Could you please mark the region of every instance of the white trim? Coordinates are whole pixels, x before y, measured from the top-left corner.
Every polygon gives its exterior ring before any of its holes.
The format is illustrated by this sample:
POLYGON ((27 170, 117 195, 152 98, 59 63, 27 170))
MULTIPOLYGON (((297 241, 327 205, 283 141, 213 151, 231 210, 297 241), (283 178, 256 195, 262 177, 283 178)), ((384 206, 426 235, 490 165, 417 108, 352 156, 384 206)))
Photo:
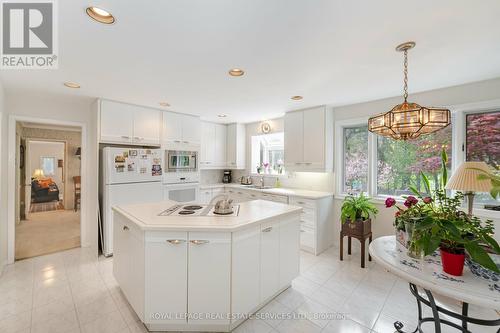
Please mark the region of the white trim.
MULTIPOLYGON (((334 148, 336 153, 334 159, 335 184, 334 193, 335 196, 342 195, 346 195, 343 193, 344 175, 344 149, 343 130, 344 128, 362 126, 366 126, 368 121, 369 117, 359 117, 361 118, 356 118, 338 121, 335 121, 334 136, 335 137, 334 148)), ((368 179, 369 183, 370 175, 370 135, 369 138, 368 160, 369 166, 368 179)), ((370 184, 367 184, 368 188, 368 191, 370 191, 370 184)))
MULTIPOLYGON (((87 224, 87 218, 89 206, 87 202, 87 186, 88 180, 86 172, 87 168, 86 164, 88 151, 87 146, 87 125, 82 122, 64 121, 52 119, 10 115, 8 123, 8 135, 7 139, 8 149, 8 189, 7 193, 15 193, 16 181, 16 168, 15 164, 16 156, 16 122, 28 122, 55 125, 81 127, 81 177, 84 180, 81 185, 81 205, 80 226, 81 246, 85 247, 89 246, 87 224)), ((7 263, 14 263, 15 259, 15 195, 10 195, 7 199, 7 235, 8 239, 7 246, 7 263)))

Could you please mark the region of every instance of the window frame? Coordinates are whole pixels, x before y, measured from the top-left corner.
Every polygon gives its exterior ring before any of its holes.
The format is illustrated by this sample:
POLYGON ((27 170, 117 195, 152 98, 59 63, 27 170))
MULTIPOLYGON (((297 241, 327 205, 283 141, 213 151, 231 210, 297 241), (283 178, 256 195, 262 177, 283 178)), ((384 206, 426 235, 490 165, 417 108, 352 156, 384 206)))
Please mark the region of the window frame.
MULTIPOLYGON (((253 137, 258 136, 270 135, 279 133, 283 133, 284 136, 284 131, 276 131, 276 132, 256 134, 255 135, 251 135, 249 139, 250 161, 250 171, 249 175, 253 177, 266 177, 279 178, 283 178, 288 177, 288 172, 285 167, 283 174, 263 173, 260 174, 256 172, 255 167, 253 164, 253 156, 252 158, 253 152, 253 137)), ((283 146, 283 154, 284 152, 284 144, 283 146)))
POLYGON ((53 176, 55 176, 57 172, 57 158, 53 156, 40 156, 40 169, 42 169, 46 177, 53 176), (49 159, 53 161, 53 173, 49 174, 50 173, 45 173, 44 162, 44 160, 49 160, 49 159))
MULTIPOLYGON (((451 175, 455 171, 460 164, 466 160, 466 116, 470 114, 496 112, 500 111, 500 99, 490 101, 444 106, 449 108, 452 114, 451 124, 452 128, 452 138, 451 175)), ((367 124, 369 117, 361 117, 357 118, 335 121, 335 150, 338 152, 335 156, 335 194, 337 198, 343 198, 348 194, 343 191, 344 177, 343 162, 345 154, 344 146, 343 133, 344 128, 363 126, 367 124)), ((389 196, 377 194, 377 138, 375 133, 368 132, 368 182, 367 186, 368 190, 368 196, 372 197, 375 203, 381 203, 389 196)), ((499 218, 498 212, 487 210, 475 205, 474 210, 478 216, 490 218, 499 218)), ((402 201, 400 196, 395 200, 402 201)))

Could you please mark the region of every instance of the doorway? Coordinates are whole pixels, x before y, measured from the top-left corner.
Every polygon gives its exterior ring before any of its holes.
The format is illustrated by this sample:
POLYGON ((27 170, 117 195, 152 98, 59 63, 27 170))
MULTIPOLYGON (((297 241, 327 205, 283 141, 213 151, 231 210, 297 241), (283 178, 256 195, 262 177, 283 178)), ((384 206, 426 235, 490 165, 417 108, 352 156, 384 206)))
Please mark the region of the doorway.
POLYGON ((78 247, 81 245, 80 197, 81 174, 80 156, 82 137, 81 129, 77 127, 20 122, 16 122, 16 137, 18 145, 16 151, 16 214, 15 237, 15 260, 33 257, 78 247))

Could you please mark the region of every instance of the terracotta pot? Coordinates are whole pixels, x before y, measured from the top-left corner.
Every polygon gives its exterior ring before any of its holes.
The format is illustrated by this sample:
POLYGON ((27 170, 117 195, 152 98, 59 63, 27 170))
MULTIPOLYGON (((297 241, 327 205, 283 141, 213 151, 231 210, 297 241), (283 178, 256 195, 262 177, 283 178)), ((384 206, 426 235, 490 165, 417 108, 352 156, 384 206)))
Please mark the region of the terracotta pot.
POLYGON ((457 276, 461 276, 463 273, 465 254, 456 254, 450 253, 440 247, 441 260, 442 262, 443 271, 451 275, 457 276))

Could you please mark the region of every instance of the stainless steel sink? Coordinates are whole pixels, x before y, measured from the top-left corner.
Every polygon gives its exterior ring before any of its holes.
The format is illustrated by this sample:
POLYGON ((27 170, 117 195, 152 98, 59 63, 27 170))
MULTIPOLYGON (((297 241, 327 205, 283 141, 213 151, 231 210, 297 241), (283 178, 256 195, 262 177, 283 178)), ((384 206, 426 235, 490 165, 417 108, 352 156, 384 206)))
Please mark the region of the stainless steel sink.
POLYGON ((249 187, 247 188, 260 189, 271 189, 275 187, 270 186, 263 186, 255 185, 251 185, 246 187, 249 187))

